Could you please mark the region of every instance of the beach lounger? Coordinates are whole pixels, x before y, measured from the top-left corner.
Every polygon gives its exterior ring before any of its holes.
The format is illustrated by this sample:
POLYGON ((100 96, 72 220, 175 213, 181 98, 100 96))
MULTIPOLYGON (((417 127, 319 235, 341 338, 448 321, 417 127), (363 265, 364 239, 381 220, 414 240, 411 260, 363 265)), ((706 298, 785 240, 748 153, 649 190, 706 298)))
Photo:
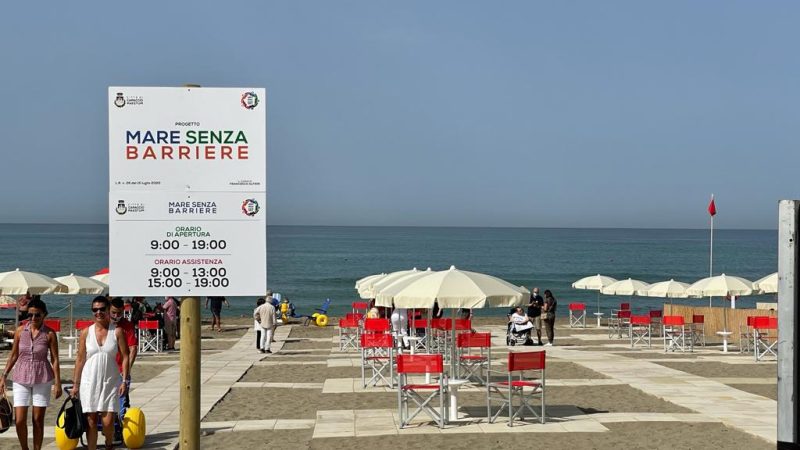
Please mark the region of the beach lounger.
POLYGON ((524 420, 526 410, 535 418, 539 418, 540 423, 545 424, 545 367, 546 355, 544 351, 536 351, 534 352, 508 352, 508 359, 507 372, 489 370, 490 381, 487 385, 487 417, 492 424, 507 407, 509 419, 508 427, 512 427, 515 419, 524 420), (507 379, 500 381, 491 381, 491 374, 502 373, 507 379), (492 402, 500 402, 501 406, 495 414, 491 412, 492 402), (537 400, 540 404, 540 412, 536 411, 531 404, 531 400, 537 400))
POLYGON ((399 355, 397 369, 399 378, 398 387, 398 404, 400 420, 400 428, 403 428, 421 412, 425 412, 440 428, 444 428, 445 420, 447 416, 447 402, 444 397, 448 394, 447 383, 447 377, 444 373, 444 362, 441 354, 417 354, 415 355, 399 355), (424 375, 437 376, 437 381, 417 383, 410 379, 409 375, 424 375), (413 413, 409 413, 409 405, 411 401, 417 406, 413 413), (438 397, 438 409, 434 406, 438 397))

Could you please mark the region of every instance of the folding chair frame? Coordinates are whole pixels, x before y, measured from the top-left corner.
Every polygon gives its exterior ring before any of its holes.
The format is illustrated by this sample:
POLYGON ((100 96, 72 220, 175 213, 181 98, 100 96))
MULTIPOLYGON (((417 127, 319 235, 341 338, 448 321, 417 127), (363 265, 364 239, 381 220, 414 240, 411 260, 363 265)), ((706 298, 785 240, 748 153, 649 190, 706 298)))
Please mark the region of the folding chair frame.
POLYGON ((631 347, 635 347, 639 343, 646 344, 648 348, 651 348, 651 320, 649 316, 632 316, 630 319, 629 332, 631 347))
POLYGON ((570 303, 569 306, 569 326, 572 328, 578 327, 581 328, 586 328, 586 307, 584 303, 570 303))
POLYGON ((394 352, 393 338, 391 334, 362 334, 360 338, 361 340, 361 370, 362 386, 365 388, 369 385, 377 386, 379 381, 383 380, 389 387, 394 387, 394 367, 395 363, 394 352), (371 370, 371 376, 369 380, 366 379, 366 372, 368 368, 371 370), (388 368, 388 378, 384 373, 388 368))
POLYGON ((770 354, 777 358, 777 317, 758 317, 753 322, 753 349, 756 362, 760 361, 766 356, 770 354))
POLYGON ((484 385, 488 382, 488 374, 491 364, 491 333, 478 333, 465 332, 457 334, 457 359, 458 363, 456 373, 456 377, 474 381, 484 385), (479 349, 479 354, 472 354, 471 349, 479 349), (466 373, 461 373, 462 368, 466 373), (486 375, 483 374, 485 369, 486 375))
MULTIPOLYGON (((508 363, 507 380, 502 382, 487 382, 487 417, 490 423, 494 422, 501 413, 507 408, 509 419, 508 427, 513 427, 514 419, 524 420, 524 412, 528 411, 543 424, 546 420, 545 401, 545 365, 546 355, 544 351, 535 352, 509 352, 508 357, 508 363), (523 378, 523 371, 540 371, 540 381, 531 381, 523 378), (541 413, 537 413, 529 401, 538 398, 540 399, 541 413), (493 401, 498 401, 502 404, 496 414, 491 415, 491 406, 493 401), (518 379, 514 379, 514 372, 519 372, 518 379), (529 392, 526 396, 525 388, 529 388, 529 392), (519 401, 515 406, 515 399, 519 401)), ((489 375, 503 372, 490 370, 489 375)))
POLYGON ((358 351, 360 347, 360 331, 357 320, 347 318, 339 320, 339 350, 343 352, 350 350, 358 351))
POLYGON ((692 322, 690 326, 691 337, 693 346, 699 346, 706 347, 704 320, 704 315, 693 315, 692 322))
POLYGON ((693 340, 691 336, 690 331, 685 324, 682 316, 664 316, 662 327, 664 339, 664 352, 679 350, 684 353, 688 344, 691 353, 693 350, 693 340))
POLYGON ((443 358, 441 354, 422 354, 418 355, 398 355, 398 407, 400 418, 400 429, 404 428, 421 412, 426 412, 440 428, 444 428, 448 411, 448 402, 445 401, 445 397, 448 393, 447 377, 444 371, 443 358), (438 383, 413 384, 408 381, 408 374, 423 374, 438 375, 438 383), (432 402, 437 395, 439 399, 439 410, 434 409, 432 402), (409 401, 414 401, 416 408, 413 413, 409 414, 409 401), (418 391, 432 391, 429 395, 423 396, 418 391))
POLYGON ((158 325, 158 321, 154 320, 142 320, 138 322, 139 329, 138 333, 139 345, 138 353, 144 353, 150 351, 158 353, 163 351, 163 330, 158 325))

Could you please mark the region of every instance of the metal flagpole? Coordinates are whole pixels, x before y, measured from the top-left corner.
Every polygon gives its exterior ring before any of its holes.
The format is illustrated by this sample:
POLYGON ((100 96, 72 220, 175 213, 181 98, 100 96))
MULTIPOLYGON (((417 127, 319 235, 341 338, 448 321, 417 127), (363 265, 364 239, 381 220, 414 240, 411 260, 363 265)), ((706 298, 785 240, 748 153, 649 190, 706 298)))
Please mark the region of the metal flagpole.
MULTIPOLYGON (((713 277, 713 234, 714 214, 711 213, 711 209, 709 212, 711 217, 710 220, 710 254, 709 277, 713 277)), ((713 307, 712 306, 712 301, 713 297, 709 296, 709 308, 713 307)), ((714 201, 714 196, 712 193, 711 198, 711 205, 714 201)))

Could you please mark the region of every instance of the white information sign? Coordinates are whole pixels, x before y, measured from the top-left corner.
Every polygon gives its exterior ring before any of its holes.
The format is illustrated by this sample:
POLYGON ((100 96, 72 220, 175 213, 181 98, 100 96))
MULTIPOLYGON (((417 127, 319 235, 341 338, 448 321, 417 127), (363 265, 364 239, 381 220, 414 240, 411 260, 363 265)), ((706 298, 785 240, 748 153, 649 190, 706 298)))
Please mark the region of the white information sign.
POLYGON ((263 295, 266 289, 266 122, 264 89, 111 87, 109 91, 109 144, 110 166, 109 213, 110 293, 115 296, 240 296, 263 295))

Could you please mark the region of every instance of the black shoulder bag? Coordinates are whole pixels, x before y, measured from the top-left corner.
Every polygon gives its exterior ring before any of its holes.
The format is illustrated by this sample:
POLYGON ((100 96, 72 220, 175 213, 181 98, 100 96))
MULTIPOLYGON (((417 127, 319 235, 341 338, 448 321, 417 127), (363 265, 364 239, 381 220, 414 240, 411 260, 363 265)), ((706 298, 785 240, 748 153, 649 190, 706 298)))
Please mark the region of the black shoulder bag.
POLYGON ((81 404, 79 399, 74 397, 68 396, 61 408, 57 417, 63 417, 62 422, 56 424, 58 427, 64 429, 65 434, 68 438, 73 439, 79 438, 85 433, 88 426, 87 419, 83 413, 81 404))

